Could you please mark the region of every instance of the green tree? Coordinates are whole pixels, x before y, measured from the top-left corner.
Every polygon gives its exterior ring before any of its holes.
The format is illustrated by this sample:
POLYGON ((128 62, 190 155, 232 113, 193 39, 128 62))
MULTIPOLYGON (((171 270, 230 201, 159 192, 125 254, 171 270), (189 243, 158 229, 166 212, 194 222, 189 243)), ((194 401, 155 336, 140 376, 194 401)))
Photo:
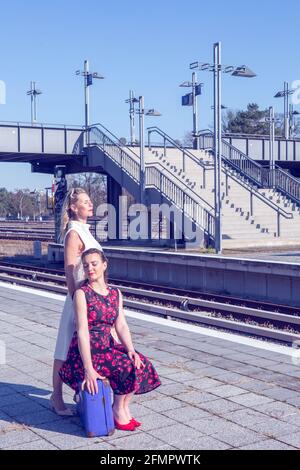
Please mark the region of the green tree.
POLYGON ((187 131, 184 136, 183 139, 183 146, 186 147, 193 147, 193 135, 191 131, 187 131))
POLYGON ((0 188, 0 217, 4 217, 7 215, 9 202, 9 194, 6 188, 0 188))
POLYGON ((107 187, 106 180, 106 176, 101 174, 95 173, 79 173, 81 174, 70 175, 67 177, 68 183, 68 188, 75 187, 80 187, 86 190, 90 197, 93 202, 95 208, 100 204, 106 201, 107 187))
POLYGON ((258 104, 254 103, 249 103, 246 110, 237 110, 239 111, 228 110, 226 114, 223 117, 223 132, 243 134, 269 135, 269 126, 268 122, 261 122, 264 118, 268 117, 269 109, 260 110, 258 104))

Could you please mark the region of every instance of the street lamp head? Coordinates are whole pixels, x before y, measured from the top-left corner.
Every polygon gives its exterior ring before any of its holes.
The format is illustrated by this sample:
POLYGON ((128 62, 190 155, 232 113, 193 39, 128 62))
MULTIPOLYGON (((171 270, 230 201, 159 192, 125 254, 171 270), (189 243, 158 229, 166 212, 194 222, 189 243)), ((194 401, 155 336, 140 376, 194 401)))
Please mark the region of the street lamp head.
POLYGON ((75 74, 78 75, 82 74, 81 73, 81 71, 80 70, 76 70, 75 74))
POLYGON ((277 92, 274 96, 274 98, 281 98, 287 95, 289 95, 293 94, 296 90, 295 89, 291 89, 286 91, 281 91, 277 92))
POLYGON ((238 67, 237 66, 231 74, 233 76, 243 77, 248 78, 252 78, 257 76, 250 68, 244 65, 241 66, 238 67))
POLYGON ((202 71, 209 70, 211 68, 211 64, 207 63, 202 63, 204 64, 200 64, 200 70, 204 70, 202 71))
POLYGON ((105 77, 101 75, 96 72, 94 72, 93 74, 92 72, 92 77, 98 79, 104 79, 105 77))
POLYGON ((150 109, 144 114, 147 116, 161 116, 161 113, 158 111, 154 109, 150 109))
POLYGON ((180 87, 191 87, 193 84, 189 81, 185 81, 178 86, 180 87))
POLYGON ((137 103, 140 101, 136 98, 134 97, 132 98, 127 99, 126 98, 125 103, 137 103))
MULTIPOLYGON (((227 109, 227 106, 226 106, 222 104, 221 105, 221 110, 227 109)), ((214 109, 214 107, 212 104, 211 109, 214 109)))

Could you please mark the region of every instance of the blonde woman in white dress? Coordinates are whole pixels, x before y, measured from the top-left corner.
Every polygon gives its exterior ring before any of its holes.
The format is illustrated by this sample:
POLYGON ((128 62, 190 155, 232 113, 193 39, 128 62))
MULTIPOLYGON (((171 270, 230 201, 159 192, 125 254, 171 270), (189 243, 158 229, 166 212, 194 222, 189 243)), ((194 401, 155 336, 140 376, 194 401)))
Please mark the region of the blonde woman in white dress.
POLYGON ((61 234, 64 241, 64 258, 65 272, 68 291, 64 305, 59 327, 54 357, 53 374, 53 391, 50 400, 53 409, 59 416, 73 416, 72 410, 66 407, 63 400, 62 389, 62 381, 58 373, 63 364, 66 360, 69 347, 75 328, 75 320, 72 297, 75 291, 85 278, 81 258, 81 254, 86 250, 92 248, 96 248, 103 251, 101 246, 89 231, 89 226, 87 223, 87 218, 93 215, 93 204, 85 190, 81 188, 73 188, 67 195, 63 205, 62 214, 61 234))

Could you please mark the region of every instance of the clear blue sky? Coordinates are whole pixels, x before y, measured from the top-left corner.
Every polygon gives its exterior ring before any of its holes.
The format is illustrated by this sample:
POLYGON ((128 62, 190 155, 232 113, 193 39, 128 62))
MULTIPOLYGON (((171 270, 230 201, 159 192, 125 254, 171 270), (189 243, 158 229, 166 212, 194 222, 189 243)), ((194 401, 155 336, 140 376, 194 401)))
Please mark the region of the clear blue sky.
MULTIPOLYGON (((266 0, 243 2, 234 0, 205 2, 200 0, 177 1, 173 0, 130 1, 74 0, 17 0, 0 4, 1 30, 0 79, 5 81, 7 89, 6 105, 0 105, 0 121, 30 121, 30 100, 26 93, 32 79, 43 92, 38 98, 38 118, 39 122, 74 124, 83 124, 83 90, 82 77, 75 76, 75 70, 82 69, 84 58, 89 60, 91 70, 102 73, 107 79, 95 81, 91 91, 91 122, 101 122, 119 136, 129 136, 128 106, 124 102, 132 88, 137 96, 144 94, 146 107, 159 109, 163 117, 147 119, 147 125, 158 125, 175 138, 182 138, 192 125, 191 107, 181 107, 180 97, 185 90, 177 86, 192 77, 188 65, 195 60, 212 61, 212 43, 222 41, 222 63, 233 65, 246 64, 259 75, 252 80, 223 76, 223 103, 232 109, 245 108, 248 102, 257 102, 262 108, 275 104, 277 112, 282 111, 282 100, 273 100, 274 92, 282 89, 284 80, 291 82, 300 78, 299 39, 300 2, 295 0, 285 3, 266 0)), ((51 178, 44 175, 30 175, 30 165, 1 164, 0 185, 11 189, 25 186, 42 188, 49 185, 51 178)), ((198 79, 205 84, 200 101, 200 127, 205 128, 212 123, 212 73, 198 72, 198 79)))

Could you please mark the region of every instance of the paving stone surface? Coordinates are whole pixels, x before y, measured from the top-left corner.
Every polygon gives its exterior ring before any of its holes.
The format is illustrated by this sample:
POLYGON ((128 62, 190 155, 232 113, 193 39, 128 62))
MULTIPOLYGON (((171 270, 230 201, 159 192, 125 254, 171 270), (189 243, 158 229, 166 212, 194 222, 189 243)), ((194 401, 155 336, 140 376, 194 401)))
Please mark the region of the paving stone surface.
MULTIPOLYGON (((133 449, 157 450, 246 449, 300 449, 300 395, 299 366, 293 364, 292 357, 258 347, 141 320, 128 316, 128 321, 136 347, 152 360, 161 378, 162 386, 151 393, 134 397, 132 408, 132 414, 143 422, 142 426, 133 432, 116 431, 113 435, 87 439, 78 417, 61 418, 52 411, 49 402, 51 390, 52 359, 63 302, 0 286, 0 340, 6 345, 6 363, 0 366, 0 449, 38 450, 42 449, 114 450, 133 449)), ((65 388, 65 400, 73 408, 72 390, 65 388)))

